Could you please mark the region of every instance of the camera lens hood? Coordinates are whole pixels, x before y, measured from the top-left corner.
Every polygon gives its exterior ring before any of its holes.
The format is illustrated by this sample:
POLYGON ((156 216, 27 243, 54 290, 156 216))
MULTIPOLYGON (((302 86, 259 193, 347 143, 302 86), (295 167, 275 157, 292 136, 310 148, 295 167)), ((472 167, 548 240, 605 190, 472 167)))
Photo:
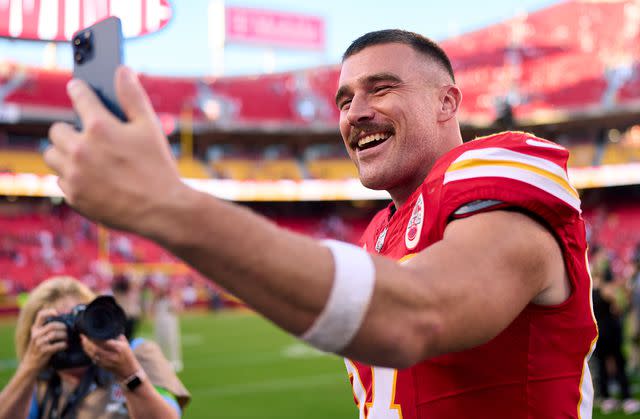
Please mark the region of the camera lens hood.
POLYGON ((102 340, 112 339, 124 333, 126 320, 125 313, 112 296, 100 296, 90 303, 85 309, 77 318, 76 328, 81 333, 93 339, 102 340))

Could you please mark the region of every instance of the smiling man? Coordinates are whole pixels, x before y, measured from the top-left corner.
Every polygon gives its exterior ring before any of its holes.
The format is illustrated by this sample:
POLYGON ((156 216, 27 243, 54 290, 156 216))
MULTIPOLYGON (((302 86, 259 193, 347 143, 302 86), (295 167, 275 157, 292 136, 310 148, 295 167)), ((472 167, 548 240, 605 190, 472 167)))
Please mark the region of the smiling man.
POLYGON ((276 324, 322 350, 343 354, 361 418, 448 419, 468 418, 590 418, 593 392, 587 363, 597 335, 590 304, 590 280, 585 259, 586 242, 578 195, 568 182, 566 168, 568 152, 560 146, 524 133, 505 132, 462 144, 457 115, 462 96, 447 57, 435 43, 417 34, 396 29, 369 33, 355 41, 345 53, 336 97, 343 140, 365 186, 389 191, 394 202, 375 216, 358 246, 334 241, 319 242, 281 229, 251 211, 188 188, 180 179, 147 97, 135 75, 125 67, 116 73, 117 92, 130 122, 123 123, 110 115, 84 83, 74 80, 68 86, 69 95, 83 122, 81 133, 61 122, 53 125, 49 134, 54 145, 44 157, 60 176, 59 183, 71 205, 95 220, 152 238, 234 293, 276 324))

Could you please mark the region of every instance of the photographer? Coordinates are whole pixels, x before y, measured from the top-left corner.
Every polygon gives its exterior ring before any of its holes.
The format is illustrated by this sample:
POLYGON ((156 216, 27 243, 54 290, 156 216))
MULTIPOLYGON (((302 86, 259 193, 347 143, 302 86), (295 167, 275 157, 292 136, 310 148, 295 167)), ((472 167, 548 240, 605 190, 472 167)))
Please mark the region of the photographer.
MULTIPOLYGON (((148 341, 135 340, 130 345, 122 334, 112 339, 101 340, 88 338, 85 334, 90 327, 80 327, 82 333, 76 330, 79 318, 95 305, 95 295, 84 285, 71 277, 57 277, 45 281, 32 291, 20 313, 16 329, 16 351, 20 362, 15 374, 0 394, 0 418, 78 418, 178 418, 190 396, 156 345, 148 341)), ((99 327, 104 325, 99 317, 91 326, 99 327)))

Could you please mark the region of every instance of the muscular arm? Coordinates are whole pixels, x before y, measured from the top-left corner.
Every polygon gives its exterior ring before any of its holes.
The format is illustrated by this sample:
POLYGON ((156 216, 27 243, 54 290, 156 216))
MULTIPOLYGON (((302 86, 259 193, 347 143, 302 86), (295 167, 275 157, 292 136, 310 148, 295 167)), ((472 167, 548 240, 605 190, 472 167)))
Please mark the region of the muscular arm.
MULTIPOLYGON (((568 295, 560 249, 552 235, 540 224, 522 213, 495 211, 452 222, 447 229, 443 240, 425 250, 403 266, 385 257, 374 257, 377 276, 373 300, 361 329, 343 355, 378 365, 406 366, 426 357, 472 347, 486 342, 508 326, 528 303, 534 300, 544 303, 560 302, 568 295)), ((328 296, 333 278, 333 264, 330 252, 311 239, 282 230, 249 211, 190 190, 176 207, 166 212, 166 222, 158 221, 158 229, 150 235, 208 276, 214 279, 281 327, 295 334, 303 333, 321 311, 328 296), (172 228, 166 229, 168 220, 172 220, 172 228)))
MULTIPOLYGON (((50 136, 54 146, 45 153, 46 162, 60 175, 59 184, 71 205, 98 221, 152 238, 245 301, 276 324, 297 335, 305 332, 325 306, 333 280, 333 260, 330 251, 309 238, 282 230, 247 210, 186 187, 180 180, 165 138, 157 125, 157 119, 139 81, 130 70, 121 67, 115 77, 120 102, 128 117, 128 123, 122 123, 110 115, 87 86, 77 80, 69 84, 70 97, 83 122, 83 132, 77 132, 67 124, 57 123, 51 127, 50 136)), ((376 282, 373 299, 363 325, 343 354, 372 364, 403 367, 427 357, 480 344, 490 339, 506 327, 530 301, 549 303, 562 301, 568 294, 560 250, 551 233, 524 214, 496 211, 451 222, 442 241, 428 248, 406 265, 381 257, 374 257, 376 282)))

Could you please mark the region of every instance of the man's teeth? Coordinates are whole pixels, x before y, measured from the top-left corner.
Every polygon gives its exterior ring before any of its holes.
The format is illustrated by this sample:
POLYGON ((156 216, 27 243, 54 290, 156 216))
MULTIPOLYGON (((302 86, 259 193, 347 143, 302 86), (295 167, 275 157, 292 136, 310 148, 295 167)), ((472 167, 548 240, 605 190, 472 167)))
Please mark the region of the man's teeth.
POLYGON ((362 147, 372 142, 377 141, 384 140, 390 137, 386 134, 378 133, 379 134, 375 134, 369 135, 359 140, 358 145, 360 147, 362 147))

